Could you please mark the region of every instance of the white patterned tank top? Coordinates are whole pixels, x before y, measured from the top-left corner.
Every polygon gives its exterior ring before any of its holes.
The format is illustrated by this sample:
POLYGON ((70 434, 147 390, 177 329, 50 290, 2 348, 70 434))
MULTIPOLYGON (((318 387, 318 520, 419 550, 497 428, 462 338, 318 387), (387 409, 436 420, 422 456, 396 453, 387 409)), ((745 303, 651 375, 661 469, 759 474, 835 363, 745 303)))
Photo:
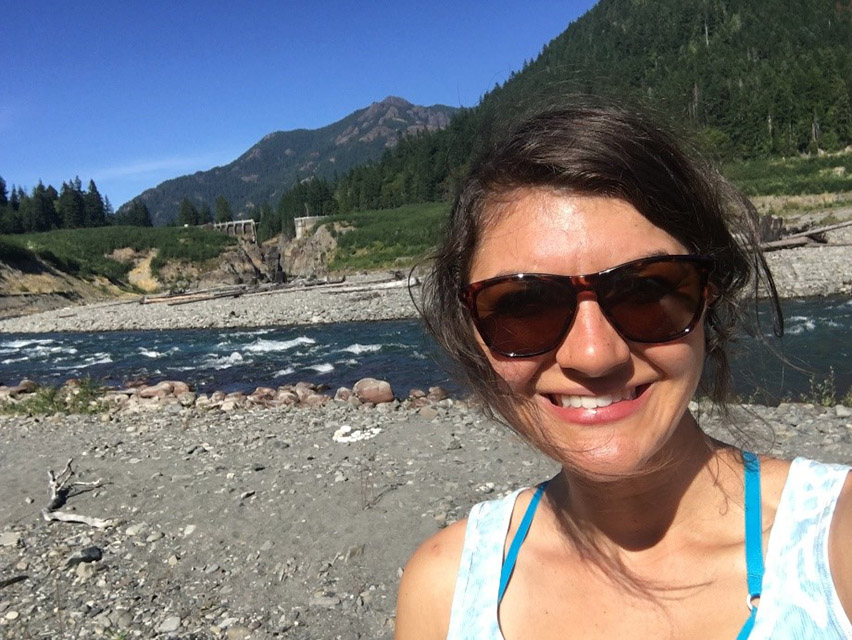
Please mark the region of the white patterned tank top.
MULTIPOLYGON (((830 526, 837 500, 850 469, 846 466, 820 463, 797 457, 791 465, 769 538, 761 599, 749 640, 820 640, 852 639, 852 624, 843 609, 830 574, 827 545, 830 526)), ((504 640, 498 623, 498 595, 506 536, 519 489, 503 498, 475 505, 470 512, 452 606, 448 640, 504 640)), ((744 608, 747 590, 744 578, 743 587, 744 608)))

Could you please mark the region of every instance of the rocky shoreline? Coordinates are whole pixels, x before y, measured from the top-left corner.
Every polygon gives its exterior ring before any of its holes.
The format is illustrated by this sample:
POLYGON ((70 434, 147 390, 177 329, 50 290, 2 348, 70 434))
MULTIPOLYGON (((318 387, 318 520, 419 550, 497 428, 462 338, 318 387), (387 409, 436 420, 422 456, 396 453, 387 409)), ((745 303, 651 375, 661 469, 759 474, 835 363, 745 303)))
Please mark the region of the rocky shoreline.
MULTIPOLYGON (((415 282, 410 292, 405 280, 389 271, 348 277, 345 283, 264 290, 246 290, 233 297, 221 297, 177 304, 161 303, 140 304, 146 300, 138 298, 57 309, 0 320, 0 332, 21 332, 25 333, 247 327, 277 326, 394 319, 417 317, 417 311, 411 298, 417 299, 421 291, 415 282)), ((775 277, 779 294, 784 298, 817 296, 852 295, 852 226, 827 233, 826 239, 831 246, 803 247, 767 253, 766 257, 775 277)))
MULTIPOLYGON (((464 516, 472 504, 549 476, 555 466, 465 402, 423 394, 421 401, 353 402, 351 397, 297 405, 200 408, 170 401, 90 415, 0 416, 0 637, 97 638, 250 639, 388 638, 392 636, 396 589, 402 566, 420 541, 446 524, 464 516), (48 468, 59 474, 73 457, 74 480, 99 483, 72 489, 55 510, 92 523, 45 520, 41 512, 49 507, 48 468)), ((754 448, 787 458, 797 455, 852 464, 852 409, 787 403, 778 407, 736 406, 732 415, 734 425, 756 435, 754 448)), ((704 428, 713 435, 734 442, 710 408, 692 403, 704 428)))

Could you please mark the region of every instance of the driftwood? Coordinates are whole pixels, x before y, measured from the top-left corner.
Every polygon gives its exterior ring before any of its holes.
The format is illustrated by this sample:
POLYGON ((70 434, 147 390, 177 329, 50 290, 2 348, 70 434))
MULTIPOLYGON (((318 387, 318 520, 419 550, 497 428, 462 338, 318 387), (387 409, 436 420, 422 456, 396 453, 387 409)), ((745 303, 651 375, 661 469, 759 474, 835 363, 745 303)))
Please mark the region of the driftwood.
POLYGON ((345 282, 345 276, 335 280, 315 281, 279 284, 268 286, 259 287, 255 290, 249 290, 242 285, 236 290, 207 289, 194 292, 153 297, 144 297, 138 300, 138 304, 165 304, 173 306, 224 298, 233 298, 243 296, 267 295, 274 293, 283 293, 303 290, 315 287, 335 287, 345 282))
POLYGON ((243 295, 245 292, 241 290, 236 292, 226 292, 203 296, 197 296, 189 298, 167 302, 168 306, 174 306, 199 302, 223 298, 234 298, 243 295))
POLYGON ((764 251, 770 251, 782 249, 809 246, 837 246, 835 245, 828 245, 825 238, 825 233, 849 226, 852 226, 852 220, 849 221, 813 228, 806 231, 795 233, 774 241, 761 243, 760 248, 764 251))
POLYGON ((98 528, 105 528, 113 525, 115 520, 97 518, 71 512, 63 512, 57 510, 65 504, 72 491, 75 487, 85 487, 91 489, 97 488, 103 485, 102 478, 91 482, 71 481, 75 473, 72 466, 73 458, 69 458, 64 469, 57 475, 52 469, 48 469, 48 474, 50 494, 50 501, 47 507, 42 510, 42 515, 45 520, 81 523, 98 528))
POLYGON ((237 292, 242 293, 245 289, 245 285, 238 285, 234 286, 219 286, 210 288, 194 290, 190 291, 172 292, 154 295, 145 295, 133 301, 139 304, 170 304, 183 300, 194 301, 201 298, 207 299, 207 298, 224 295, 232 295, 237 292))
POLYGON ((416 277, 409 282, 408 280, 393 280, 395 281, 359 285, 355 285, 343 288, 337 288, 327 292, 332 294, 383 290, 404 287, 415 286, 419 286, 420 282, 416 277))
POLYGON ((818 234, 822 234, 826 232, 832 231, 849 226, 852 226, 852 220, 848 220, 848 221, 817 227, 801 232, 785 236, 788 238, 809 237, 818 234))
POLYGON ((775 250, 800 247, 808 245, 820 244, 807 237, 802 237, 800 238, 784 238, 774 241, 761 243, 761 249, 766 252, 775 250))
POLYGON ((58 521, 85 524, 97 528, 107 528, 114 525, 115 521, 111 519, 103 519, 70 512, 54 511, 50 511, 46 508, 42 510, 42 517, 48 521, 58 521))
POLYGON ((343 276, 337 279, 330 280, 300 281, 282 284, 277 289, 255 292, 249 295, 261 295, 271 293, 287 293, 303 291, 310 288, 326 288, 333 289, 345 284, 347 278, 343 276))

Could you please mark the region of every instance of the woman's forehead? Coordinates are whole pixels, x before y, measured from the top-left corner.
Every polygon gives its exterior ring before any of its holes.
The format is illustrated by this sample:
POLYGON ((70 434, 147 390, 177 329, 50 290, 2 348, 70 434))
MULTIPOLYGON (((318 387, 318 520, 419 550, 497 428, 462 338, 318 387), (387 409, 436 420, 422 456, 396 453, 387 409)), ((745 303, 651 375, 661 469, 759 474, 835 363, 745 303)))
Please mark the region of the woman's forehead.
POLYGON ((573 274, 596 272, 626 261, 659 253, 684 253, 685 247, 667 232, 653 224, 629 203, 621 199, 586 195, 548 189, 517 190, 511 198, 504 197, 484 213, 489 218, 481 231, 473 257, 471 273, 472 280, 486 272, 484 277, 526 271, 573 274))

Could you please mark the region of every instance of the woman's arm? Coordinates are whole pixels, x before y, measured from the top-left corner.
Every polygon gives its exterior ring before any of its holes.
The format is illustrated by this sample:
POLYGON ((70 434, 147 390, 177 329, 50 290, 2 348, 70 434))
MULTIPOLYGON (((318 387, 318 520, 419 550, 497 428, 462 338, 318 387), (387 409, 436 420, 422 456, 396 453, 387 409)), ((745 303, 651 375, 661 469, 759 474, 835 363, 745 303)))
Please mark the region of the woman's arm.
POLYGON ((840 494, 832 521, 829 537, 829 561, 834 584, 848 618, 852 621, 852 473, 850 473, 840 494))
POLYGON ((443 640, 447 636, 456 577, 460 563, 466 525, 466 519, 451 525, 432 536, 421 545, 406 565, 398 591, 395 640, 443 640))

